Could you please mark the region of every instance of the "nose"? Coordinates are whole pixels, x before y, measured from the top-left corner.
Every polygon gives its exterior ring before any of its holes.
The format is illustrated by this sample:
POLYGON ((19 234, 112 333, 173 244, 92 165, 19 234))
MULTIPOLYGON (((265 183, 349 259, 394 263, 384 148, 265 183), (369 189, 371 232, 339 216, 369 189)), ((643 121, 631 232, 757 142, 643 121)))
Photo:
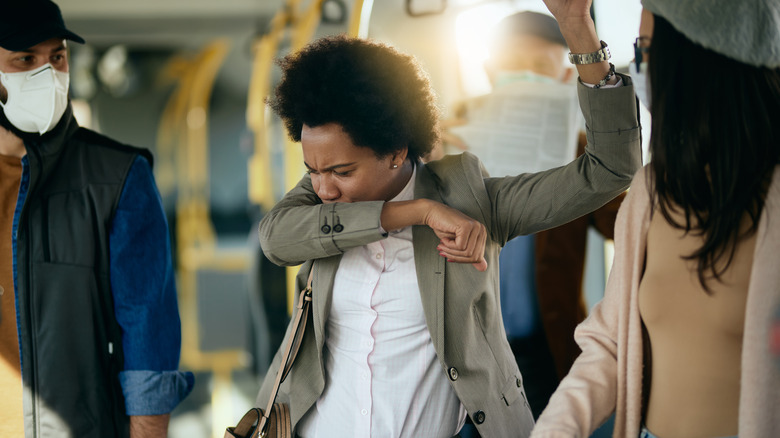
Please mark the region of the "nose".
POLYGON ((329 174, 317 175, 316 181, 313 181, 318 197, 324 202, 335 202, 340 196, 340 192, 329 174))

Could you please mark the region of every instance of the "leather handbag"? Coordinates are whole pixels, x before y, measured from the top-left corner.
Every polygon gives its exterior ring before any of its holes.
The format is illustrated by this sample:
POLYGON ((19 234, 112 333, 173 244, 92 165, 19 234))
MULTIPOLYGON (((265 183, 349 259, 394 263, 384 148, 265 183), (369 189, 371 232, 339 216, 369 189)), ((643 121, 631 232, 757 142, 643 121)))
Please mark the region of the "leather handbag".
POLYGON ((271 397, 265 410, 255 407, 247 411, 235 427, 227 427, 224 438, 257 438, 261 437, 276 438, 292 438, 291 420, 289 406, 285 403, 275 403, 276 397, 280 386, 291 369, 301 344, 311 306, 312 292, 313 266, 307 281, 307 287, 300 292, 293 328, 282 357, 280 368, 277 373, 275 382, 271 392, 271 397))

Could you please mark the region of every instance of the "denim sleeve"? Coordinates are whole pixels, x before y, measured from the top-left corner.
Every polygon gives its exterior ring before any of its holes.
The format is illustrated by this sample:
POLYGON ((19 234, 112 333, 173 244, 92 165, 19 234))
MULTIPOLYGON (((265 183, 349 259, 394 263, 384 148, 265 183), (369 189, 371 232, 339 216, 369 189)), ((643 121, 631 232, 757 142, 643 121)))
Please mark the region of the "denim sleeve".
POLYGON ((181 345, 181 331, 167 222, 149 163, 145 158, 137 157, 129 171, 110 230, 110 265, 111 283, 116 318, 122 330, 122 344, 124 356, 124 368, 119 377, 125 399, 127 415, 156 415, 169 413, 188 395, 194 384, 193 374, 177 372, 181 345))

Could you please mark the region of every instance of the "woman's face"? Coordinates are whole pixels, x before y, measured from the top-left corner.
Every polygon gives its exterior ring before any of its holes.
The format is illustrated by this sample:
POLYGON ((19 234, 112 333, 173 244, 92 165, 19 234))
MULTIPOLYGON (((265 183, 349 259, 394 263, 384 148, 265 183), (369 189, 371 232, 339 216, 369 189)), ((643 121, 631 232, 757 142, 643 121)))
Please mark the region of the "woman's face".
POLYGON ((370 201, 380 200, 388 201, 397 195, 408 181, 411 169, 410 163, 406 162, 406 148, 395 153, 379 159, 371 148, 355 146, 348 134, 335 122, 315 127, 302 126, 301 140, 304 162, 311 177, 313 188, 323 203, 370 201))
MULTIPOLYGON (((643 46, 648 47, 652 40, 654 25, 654 17, 652 13, 648 10, 643 8, 641 14, 639 30, 639 37, 642 41, 643 46)), ((647 56, 646 52, 643 56, 647 56)))

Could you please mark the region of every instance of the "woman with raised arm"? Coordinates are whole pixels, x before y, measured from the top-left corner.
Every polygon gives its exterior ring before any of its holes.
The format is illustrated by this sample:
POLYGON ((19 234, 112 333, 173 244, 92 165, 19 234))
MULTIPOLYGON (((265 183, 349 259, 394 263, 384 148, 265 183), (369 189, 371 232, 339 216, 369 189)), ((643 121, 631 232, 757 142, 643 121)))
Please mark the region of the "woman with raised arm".
MULTIPOLYGON (((534 430, 533 437, 586 437, 615 411, 614 437, 770 437, 780 432, 780 371, 772 362, 769 339, 772 314, 780 303, 780 166, 780 4, 775 0, 644 0, 635 61, 631 68, 640 100, 647 105, 652 116, 650 164, 637 174, 618 215, 615 234, 615 259, 603 299, 574 333, 582 352, 552 398, 534 430)), ((564 31, 579 28, 587 1, 545 0, 564 31)))
MULTIPOLYGON (((378 42, 337 36, 321 39, 280 61, 283 76, 269 104, 285 122, 290 138, 300 142, 308 174, 262 219, 259 230, 262 249, 272 262, 282 265, 304 264, 297 279, 300 287, 313 269, 312 317, 293 368, 281 388, 281 398, 289 400, 294 431, 300 437, 455 437, 468 417, 485 437, 528 436, 533 424, 518 368, 505 335, 499 308, 498 254, 503 243, 518 235, 556 226, 596 209, 623 191, 640 165, 639 127, 634 92, 628 77, 615 77, 608 63, 597 56, 579 72, 593 87, 580 86, 580 96, 591 139, 584 155, 567 166, 546 172, 502 178, 488 178, 475 156, 467 153, 423 165, 422 160, 438 139, 438 111, 428 79, 414 59, 378 42)), ((268 373, 258 396, 258 405, 265 405, 276 376, 268 373)), ((583 53, 606 54, 594 33, 589 44, 582 44, 583 53)), ((278 370, 279 353, 269 369, 278 370)))

